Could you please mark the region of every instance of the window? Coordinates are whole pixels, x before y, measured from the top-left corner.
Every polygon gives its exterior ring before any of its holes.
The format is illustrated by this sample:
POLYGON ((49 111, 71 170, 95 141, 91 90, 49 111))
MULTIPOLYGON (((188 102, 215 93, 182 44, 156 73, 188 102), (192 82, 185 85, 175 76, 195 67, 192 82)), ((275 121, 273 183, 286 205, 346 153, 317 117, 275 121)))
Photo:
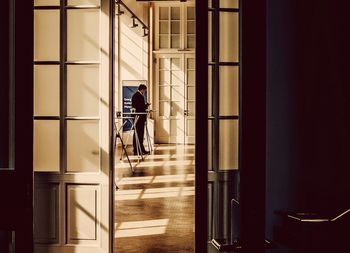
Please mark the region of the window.
POLYGON ((157 4, 155 14, 155 50, 191 49, 195 49, 195 7, 190 4, 178 4, 170 6, 169 5, 157 4))

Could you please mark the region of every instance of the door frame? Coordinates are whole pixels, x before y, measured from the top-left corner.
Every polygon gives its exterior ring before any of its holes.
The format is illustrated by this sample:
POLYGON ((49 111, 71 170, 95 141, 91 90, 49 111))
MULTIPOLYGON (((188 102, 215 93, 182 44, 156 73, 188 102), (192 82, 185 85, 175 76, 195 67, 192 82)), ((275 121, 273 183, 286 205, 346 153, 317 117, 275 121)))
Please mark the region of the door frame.
MULTIPOLYGON (((265 202, 266 138, 266 0, 240 0, 241 14, 240 18, 241 28, 240 38, 241 48, 241 77, 242 83, 240 91, 240 158, 240 213, 241 235, 243 252, 256 253, 264 252, 265 224, 265 202)), ((208 111, 208 56, 208 1, 196 1, 196 83, 201 85, 196 85, 196 138, 195 161, 196 165, 195 180, 196 184, 195 213, 196 226, 195 231, 195 253, 207 252, 208 218, 208 111)))

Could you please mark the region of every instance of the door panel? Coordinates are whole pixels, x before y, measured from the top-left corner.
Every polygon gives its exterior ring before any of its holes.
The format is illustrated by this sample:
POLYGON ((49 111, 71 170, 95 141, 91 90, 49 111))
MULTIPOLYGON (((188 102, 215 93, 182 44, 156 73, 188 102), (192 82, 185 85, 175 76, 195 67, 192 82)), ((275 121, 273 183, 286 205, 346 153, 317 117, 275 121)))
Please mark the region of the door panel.
POLYGON ((99 233, 100 226, 99 225, 100 210, 100 206, 98 202, 100 199, 100 191, 98 186, 77 185, 73 184, 67 184, 67 205, 68 214, 67 221, 67 243, 77 245, 93 245, 98 246, 99 240, 97 236, 99 233))
MULTIPOLYGON (((110 111, 112 107, 110 103, 112 95, 110 81, 110 52, 109 43, 110 39, 109 21, 110 1, 106 0, 98 1, 74 1, 62 1, 54 7, 59 12, 60 38, 59 44, 60 52, 58 61, 34 61, 35 67, 46 65, 53 66, 59 70, 59 116, 51 115, 47 112, 34 116, 35 126, 52 124, 52 127, 36 127, 35 136, 35 204, 34 208, 35 216, 35 252, 85 253, 94 252, 108 253, 112 244, 110 233, 113 233, 110 221, 111 216, 109 199, 113 189, 110 184, 109 176, 110 170, 111 124, 110 111), (48 154, 56 159, 47 160, 48 154)), ((51 92, 52 80, 46 78, 43 85, 51 92)), ((37 5, 35 11, 43 11, 46 7, 37 5)), ((39 101, 42 97, 34 97, 39 101)), ((38 33, 46 32, 38 30, 38 33)))
POLYGON ((55 244, 59 243, 59 205, 59 192, 60 194, 59 184, 55 183, 50 184, 43 184, 37 185, 34 194, 34 206, 36 207, 36 211, 34 214, 34 224, 36 224, 34 232, 36 239, 37 243, 46 243, 55 244))

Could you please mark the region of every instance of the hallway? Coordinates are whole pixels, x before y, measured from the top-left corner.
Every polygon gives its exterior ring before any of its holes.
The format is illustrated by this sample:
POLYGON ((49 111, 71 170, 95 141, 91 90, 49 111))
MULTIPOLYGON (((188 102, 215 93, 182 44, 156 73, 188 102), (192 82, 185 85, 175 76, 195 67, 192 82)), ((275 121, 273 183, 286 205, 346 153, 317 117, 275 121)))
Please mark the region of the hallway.
MULTIPOLYGON (((157 145, 151 155, 146 156, 144 161, 136 165, 134 175, 131 175, 127 161, 119 162, 120 152, 116 157, 116 183, 120 189, 116 192, 115 213, 115 253, 152 253, 173 252, 194 253, 194 196, 195 192, 194 181, 195 178, 194 173, 195 168, 194 163, 194 145, 157 145)), ((137 161, 136 157, 131 156, 134 167, 137 161)))

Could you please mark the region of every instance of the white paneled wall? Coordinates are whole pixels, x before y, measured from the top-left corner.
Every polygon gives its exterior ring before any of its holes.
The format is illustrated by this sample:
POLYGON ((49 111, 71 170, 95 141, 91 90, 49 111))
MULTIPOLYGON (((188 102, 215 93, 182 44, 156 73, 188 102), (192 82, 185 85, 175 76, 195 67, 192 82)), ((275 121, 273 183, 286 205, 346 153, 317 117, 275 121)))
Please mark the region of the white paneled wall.
MULTIPOLYGON (((116 78, 115 82, 116 86, 116 108, 119 112, 121 110, 122 86, 122 80, 147 80, 148 84, 149 74, 149 64, 148 51, 149 49, 148 36, 143 37, 143 32, 142 25, 138 23, 138 27, 134 28, 131 28, 132 24, 131 14, 121 7, 124 12, 124 14, 120 16, 116 16, 116 58, 115 56, 116 64, 115 63, 116 71, 116 78), (119 32, 117 31, 119 26, 119 32)), ((148 24, 148 4, 136 3, 136 0, 122 0, 147 26, 148 24)))

